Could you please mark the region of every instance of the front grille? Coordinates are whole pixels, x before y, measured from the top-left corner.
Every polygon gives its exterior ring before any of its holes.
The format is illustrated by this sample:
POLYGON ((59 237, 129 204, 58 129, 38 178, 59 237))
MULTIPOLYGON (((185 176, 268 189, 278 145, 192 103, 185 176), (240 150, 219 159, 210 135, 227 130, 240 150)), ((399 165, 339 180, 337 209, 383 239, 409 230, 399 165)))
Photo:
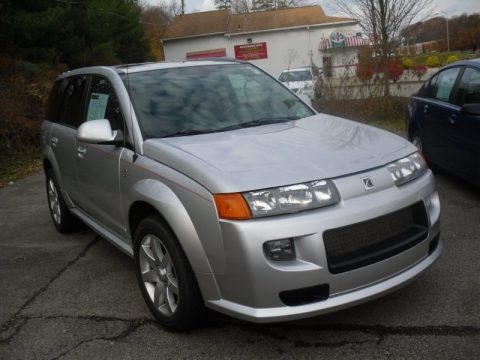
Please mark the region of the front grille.
POLYGON ((336 274, 366 266, 398 254, 412 247, 426 239, 428 232, 428 221, 425 207, 421 201, 411 206, 377 218, 339 228, 327 230, 323 234, 324 243, 330 272, 336 274))

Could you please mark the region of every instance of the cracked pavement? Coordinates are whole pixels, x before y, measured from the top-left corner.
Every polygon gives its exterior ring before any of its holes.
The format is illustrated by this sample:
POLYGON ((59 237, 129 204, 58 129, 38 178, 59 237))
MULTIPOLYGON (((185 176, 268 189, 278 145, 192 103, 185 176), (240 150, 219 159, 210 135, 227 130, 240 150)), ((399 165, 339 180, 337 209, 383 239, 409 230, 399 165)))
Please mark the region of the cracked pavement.
POLYGON ((0 190, 0 359, 73 359, 110 358, 122 359, 181 358, 251 358, 408 359, 480 359, 480 232, 480 190, 448 174, 438 172, 437 179, 442 206, 442 236, 445 247, 440 260, 422 276, 397 292, 369 303, 336 313, 294 322, 265 325, 251 324, 213 313, 204 327, 186 333, 170 333, 158 326, 150 314, 137 287, 132 260, 90 230, 84 229, 75 234, 63 235, 56 232, 48 213, 42 173, 0 190))

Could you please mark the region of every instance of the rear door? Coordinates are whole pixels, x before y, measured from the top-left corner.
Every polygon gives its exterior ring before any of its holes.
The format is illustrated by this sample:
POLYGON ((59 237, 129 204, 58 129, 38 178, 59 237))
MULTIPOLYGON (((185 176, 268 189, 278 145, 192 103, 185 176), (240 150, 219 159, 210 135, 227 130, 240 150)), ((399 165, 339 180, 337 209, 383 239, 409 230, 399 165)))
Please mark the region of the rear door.
MULTIPOLYGON (((454 146, 451 151, 455 158, 451 165, 454 172, 475 182, 480 184, 480 117, 476 116, 460 111, 452 122, 449 134, 450 141, 454 146)), ((455 103, 460 107, 466 104, 480 104, 480 70, 470 67, 465 67, 459 83, 455 103)))
MULTIPOLYGON (((120 158, 126 147, 113 145, 76 143, 76 157, 78 188, 81 195, 76 201, 79 207, 96 220, 107 226, 112 231, 121 236, 124 232, 125 226, 123 225, 120 186, 120 158)), ((113 87, 107 78, 97 75, 92 75, 91 83, 86 102, 86 121, 101 119, 108 119, 113 130, 120 130, 125 134, 125 124, 118 99, 113 87)))

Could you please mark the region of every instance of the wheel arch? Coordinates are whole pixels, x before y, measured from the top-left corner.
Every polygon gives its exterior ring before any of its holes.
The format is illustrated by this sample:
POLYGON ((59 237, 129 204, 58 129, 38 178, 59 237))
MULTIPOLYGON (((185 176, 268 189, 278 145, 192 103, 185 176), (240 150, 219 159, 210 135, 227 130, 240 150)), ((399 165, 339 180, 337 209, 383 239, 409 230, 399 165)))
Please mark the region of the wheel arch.
POLYGON ((153 215, 158 215, 169 228, 175 236, 178 242, 185 254, 194 272, 209 273, 213 273, 204 249, 190 217, 183 204, 174 192, 162 182, 151 179, 144 179, 135 184, 132 188, 128 199, 134 199, 129 206, 127 218, 128 224, 128 230, 133 242, 136 228, 141 221, 146 218, 153 215))

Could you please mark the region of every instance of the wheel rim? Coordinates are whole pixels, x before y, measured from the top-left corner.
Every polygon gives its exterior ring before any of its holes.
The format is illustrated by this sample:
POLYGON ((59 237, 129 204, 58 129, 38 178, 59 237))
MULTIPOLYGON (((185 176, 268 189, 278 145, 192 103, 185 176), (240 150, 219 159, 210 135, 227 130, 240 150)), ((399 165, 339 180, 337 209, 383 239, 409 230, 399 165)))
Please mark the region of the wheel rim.
POLYGON ((50 178, 48 181, 48 196, 50 211, 54 220, 57 224, 60 224, 61 220, 61 211, 58 192, 52 179, 50 178))
POLYGON ((422 151, 423 149, 422 142, 420 138, 421 137, 415 136, 413 139, 412 143, 416 146, 419 151, 422 151))
POLYGON ((139 262, 142 280, 146 290, 154 306, 164 315, 170 316, 174 314, 178 306, 179 298, 178 283, 175 268, 169 253, 161 240, 153 234, 147 234, 141 241, 140 245, 139 262))

